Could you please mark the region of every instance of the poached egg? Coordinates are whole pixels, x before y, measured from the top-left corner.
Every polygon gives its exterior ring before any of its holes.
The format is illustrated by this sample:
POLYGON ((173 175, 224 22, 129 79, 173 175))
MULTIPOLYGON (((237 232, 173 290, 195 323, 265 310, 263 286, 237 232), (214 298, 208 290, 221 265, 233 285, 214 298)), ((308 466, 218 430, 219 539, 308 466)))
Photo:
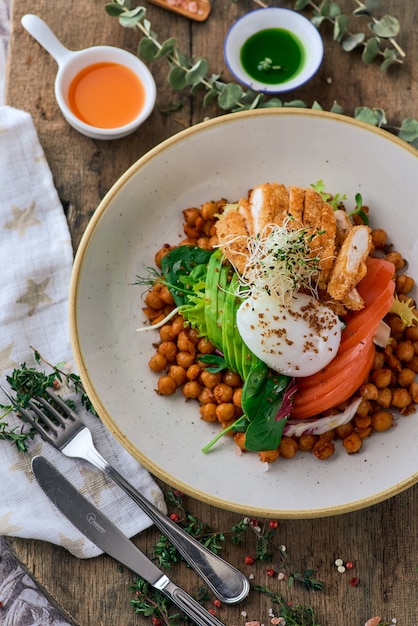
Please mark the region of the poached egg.
POLYGON ((288 303, 283 304, 276 295, 260 292, 243 301, 236 314, 237 328, 246 346, 269 367, 279 373, 293 377, 307 377, 319 371, 333 360, 338 350, 344 325, 333 311, 314 297, 303 293, 295 293, 288 303))

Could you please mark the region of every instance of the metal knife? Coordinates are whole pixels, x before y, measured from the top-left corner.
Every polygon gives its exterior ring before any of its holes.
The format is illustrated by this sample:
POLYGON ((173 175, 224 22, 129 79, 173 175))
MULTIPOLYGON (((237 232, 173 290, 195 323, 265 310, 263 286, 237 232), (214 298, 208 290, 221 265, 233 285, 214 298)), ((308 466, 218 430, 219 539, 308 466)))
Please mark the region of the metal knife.
POLYGON ((179 587, 172 581, 125 536, 111 521, 83 496, 76 489, 51 463, 41 456, 35 456, 32 460, 32 470, 38 482, 46 494, 54 504, 80 532, 106 553, 139 575, 169 598, 191 619, 199 626, 226 626, 210 613, 185 591, 179 587))

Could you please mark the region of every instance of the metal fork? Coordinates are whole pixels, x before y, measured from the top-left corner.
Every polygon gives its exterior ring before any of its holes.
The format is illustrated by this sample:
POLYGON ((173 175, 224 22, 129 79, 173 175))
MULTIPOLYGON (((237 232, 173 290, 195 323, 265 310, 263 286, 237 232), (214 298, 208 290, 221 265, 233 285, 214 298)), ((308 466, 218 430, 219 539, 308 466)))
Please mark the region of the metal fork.
POLYGON ((162 513, 127 481, 123 476, 102 457, 95 447, 90 431, 75 412, 49 387, 45 392, 64 414, 59 411, 48 401, 42 397, 34 396, 28 403, 29 410, 20 406, 6 389, 0 385, 3 391, 16 409, 44 439, 68 457, 84 459, 102 471, 124 490, 166 536, 183 557, 200 576, 217 597, 224 603, 231 604, 239 602, 247 596, 250 587, 247 579, 241 572, 212 552, 188 534, 168 517, 162 513))

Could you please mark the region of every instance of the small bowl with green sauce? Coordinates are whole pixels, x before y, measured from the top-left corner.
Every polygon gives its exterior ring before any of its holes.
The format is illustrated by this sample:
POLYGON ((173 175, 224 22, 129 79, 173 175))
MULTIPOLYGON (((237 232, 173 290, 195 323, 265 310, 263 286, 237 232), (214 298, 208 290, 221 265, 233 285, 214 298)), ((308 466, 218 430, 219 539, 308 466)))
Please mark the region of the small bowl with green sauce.
POLYGON ((302 85, 312 78, 320 66, 324 52, 322 39, 316 27, 300 13, 289 9, 274 7, 268 7, 249 12, 235 22, 228 32, 224 44, 224 57, 229 70, 239 82, 256 91, 267 93, 280 93, 290 91, 302 85))

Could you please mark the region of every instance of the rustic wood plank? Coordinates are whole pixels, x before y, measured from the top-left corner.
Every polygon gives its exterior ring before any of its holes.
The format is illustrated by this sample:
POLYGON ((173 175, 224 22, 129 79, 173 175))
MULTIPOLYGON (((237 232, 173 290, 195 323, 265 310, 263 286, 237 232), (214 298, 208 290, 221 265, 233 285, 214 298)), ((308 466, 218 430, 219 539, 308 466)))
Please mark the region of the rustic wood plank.
MULTIPOLYGON (((270 578, 266 572, 267 564, 245 565, 244 555, 254 553, 253 537, 249 534, 243 546, 235 547, 228 542, 223 555, 249 575, 254 573, 254 582, 267 585, 295 603, 312 604, 322 626, 345 623, 350 626, 364 623, 372 615, 381 614, 389 621, 394 617, 401 626, 412 626, 417 620, 416 573, 418 502, 418 485, 387 501, 364 510, 330 518, 307 520, 280 520, 275 543, 286 545, 293 571, 314 568, 316 577, 324 582, 324 590, 316 593, 307 592, 296 585, 289 590, 285 581, 270 578), (338 557, 355 562, 352 572, 338 574, 333 561, 338 557), (360 578, 358 587, 349 586, 350 575, 360 578)), ((13 26, 7 96, 7 104, 29 111, 32 115, 66 213, 76 249, 86 225, 100 200, 123 171, 150 148, 185 127, 219 113, 215 106, 204 109, 199 98, 192 100, 185 94, 174 94, 166 83, 167 65, 163 59, 150 64, 158 86, 158 105, 148 122, 133 136, 114 142, 99 142, 82 137, 66 125, 54 100, 53 87, 56 64, 19 24, 22 14, 35 10, 32 0, 14 0, 13 26), (184 105, 172 115, 163 112, 181 100, 184 105)), ((323 65, 313 81, 296 92, 283 95, 284 102, 301 97, 310 107, 315 99, 328 110, 336 99, 350 115, 358 105, 382 107, 393 124, 398 125, 404 117, 417 117, 418 5, 415 0, 404 0, 400 16, 397 0, 385 0, 384 11, 399 16, 402 27, 399 42, 408 55, 405 67, 390 69, 390 78, 382 76, 376 66, 362 64, 356 53, 346 54, 333 42, 329 28, 324 28, 325 54, 323 65)), ((27 540, 9 539, 12 549, 28 570, 52 595, 79 626, 110 624, 132 626, 149 623, 147 619, 134 615, 130 606, 132 575, 106 556, 86 561, 77 560, 62 549, 46 543, 27 540)), ((207 57, 212 72, 222 71, 223 78, 230 79, 222 58, 222 42, 229 25, 246 11, 257 7, 253 0, 227 1, 214 1, 210 18, 203 24, 186 20, 155 6, 147 5, 148 15, 160 39, 176 36, 184 53, 207 57)), ((137 32, 120 28, 116 20, 105 16, 103 1, 66 0, 65 7, 46 0, 37 0, 36 11, 53 29, 67 47, 74 49, 96 44, 118 45, 135 53, 138 41, 137 32)), ((222 607, 217 614, 228 626, 241 625, 251 618, 269 624, 270 601, 254 591, 245 602, 235 607, 222 607)), ((227 531, 242 517, 188 498, 189 511, 219 531, 227 531)), ((193 572, 181 564, 172 571, 173 578, 188 590, 194 592, 199 584, 193 572)), ((134 540, 149 556, 159 533, 152 528, 134 540)), ((353 9, 351 0, 342 0, 348 12, 353 9)))

